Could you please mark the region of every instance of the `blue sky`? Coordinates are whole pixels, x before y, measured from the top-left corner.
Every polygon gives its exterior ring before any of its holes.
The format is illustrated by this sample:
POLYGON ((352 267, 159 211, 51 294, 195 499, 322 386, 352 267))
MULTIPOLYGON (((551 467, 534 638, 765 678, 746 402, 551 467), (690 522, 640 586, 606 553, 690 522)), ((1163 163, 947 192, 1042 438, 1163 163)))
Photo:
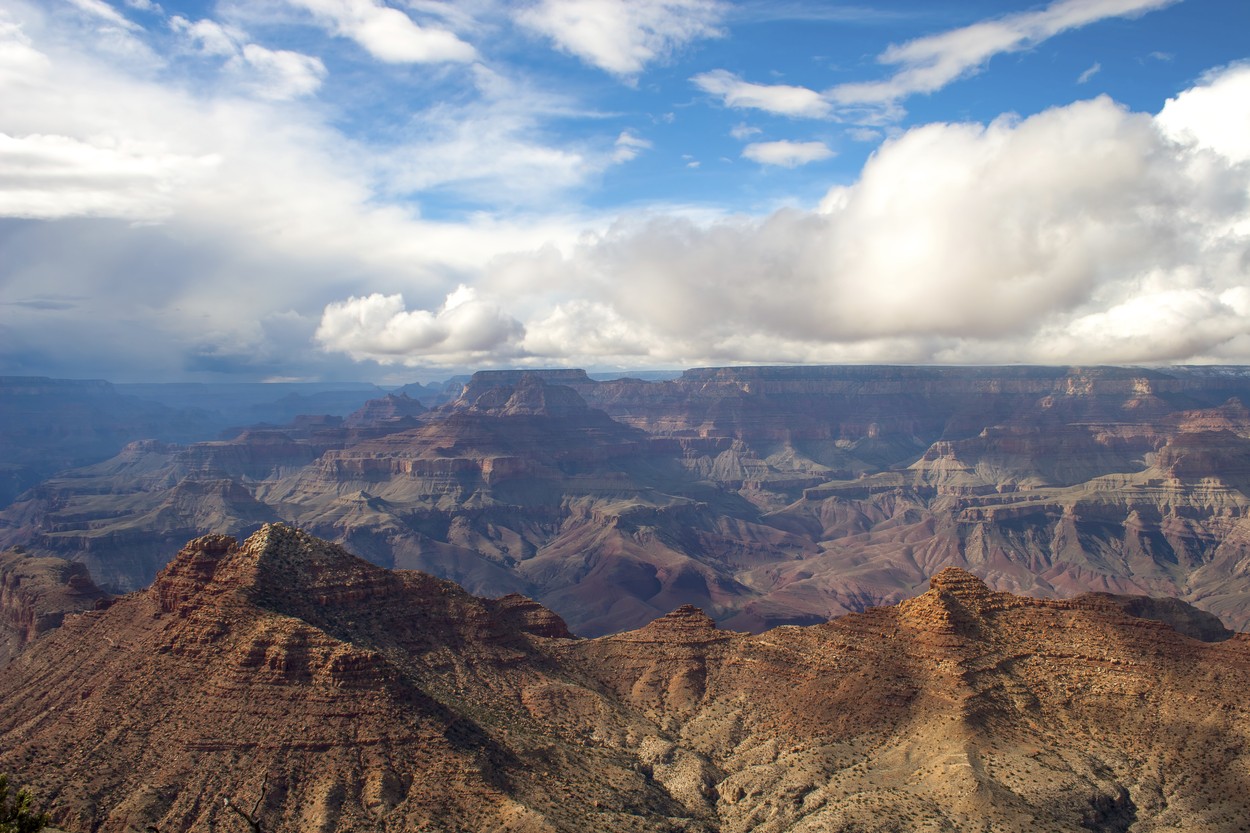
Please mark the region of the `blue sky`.
POLYGON ((154 0, 0 0, 0 373, 129 379, 434 379, 473 367, 572 365, 607 369, 780 362, 1098 363, 1249 362, 1250 350, 1250 5, 1232 0, 1059 0, 1050 4, 672 0, 229 0, 159 3, 154 0))

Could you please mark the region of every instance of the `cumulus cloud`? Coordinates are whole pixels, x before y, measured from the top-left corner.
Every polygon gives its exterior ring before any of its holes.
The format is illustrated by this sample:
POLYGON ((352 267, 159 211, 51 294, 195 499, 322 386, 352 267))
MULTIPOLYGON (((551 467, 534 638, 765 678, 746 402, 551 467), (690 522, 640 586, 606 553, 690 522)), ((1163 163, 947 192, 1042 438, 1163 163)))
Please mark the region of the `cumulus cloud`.
POLYGON ((830 103, 818 92, 802 87, 786 85, 764 85, 747 82, 726 70, 715 70, 694 76, 691 80, 700 90, 720 97, 725 106, 738 109, 757 109, 776 114, 794 117, 823 118, 829 116, 832 110, 830 103))
POLYGON ((742 156, 763 165, 779 166, 791 168, 834 157, 835 153, 820 141, 798 142, 782 140, 748 144, 742 152, 742 156))
POLYGON ((785 209, 760 218, 685 219, 668 215, 623 219, 567 252, 497 260, 493 269, 508 276, 500 303, 526 324, 525 353, 575 363, 608 358, 619 364, 758 362, 767 361, 1158 362, 1210 357, 1250 359, 1250 301, 1245 264, 1250 263, 1250 167, 1241 161, 1236 127, 1250 110, 1240 86, 1242 68, 1233 66, 1173 100, 1159 117, 1131 112, 1105 97, 1054 108, 1026 119, 1002 118, 990 124, 929 124, 884 142, 853 185, 832 188, 818 210, 785 209))
MULTIPOLYGON (((451 73, 474 84, 394 124, 385 147, 357 144, 326 121, 334 110, 292 99, 278 104, 246 85, 263 73, 247 60, 248 35, 223 24, 188 32, 173 74, 104 60, 83 42, 75 8, 9 1, 0 23, 0 371, 115 376, 118 368, 170 378, 188 370, 266 375, 375 375, 383 363, 400 378, 414 367, 606 363, 635 366, 797 361, 959 362, 1250 361, 1250 129, 1246 66, 1224 67, 1170 101, 1156 117, 1099 98, 987 124, 934 123, 891 134, 852 182, 831 187, 818 205, 730 217, 714 207, 663 205, 617 215, 562 199, 647 141, 618 124, 557 141, 546 131, 561 118, 589 116, 572 101, 478 65, 451 73), (483 200, 453 219, 422 218, 418 201, 433 192, 483 200), (226 74, 175 85, 162 80, 204 60, 220 61, 226 74)), ((415 18, 438 4, 411 4, 415 18)))
POLYGON ((402 364, 412 366, 445 366, 464 365, 518 354, 517 346, 525 334, 525 328, 493 303, 479 299, 473 289, 461 285, 449 295, 438 311, 407 310, 402 295, 373 294, 330 304, 326 307, 315 337, 325 350, 346 353, 356 360, 370 359, 381 364, 402 364))
POLYGON ((649 149, 653 146, 651 142, 639 136, 633 130, 625 130, 619 134, 614 144, 615 148, 613 155, 613 160, 619 163, 629 161, 635 158, 644 150, 649 149))
POLYGON ((319 58, 288 50, 271 50, 258 44, 249 42, 243 32, 207 19, 192 22, 180 16, 172 16, 169 26, 204 56, 226 58, 227 71, 241 78, 244 86, 263 98, 274 100, 287 100, 312 94, 318 89, 327 73, 325 66, 319 58))
POLYGON ((1139 15, 1175 4, 1178 0, 1057 0, 1043 9, 1012 14, 891 46, 877 58, 881 64, 898 67, 894 75, 883 81, 841 84, 828 91, 829 97, 838 104, 880 104, 893 102, 913 94, 933 92, 960 78, 976 73, 995 55, 1028 49, 1058 34, 1110 18, 1139 15))
POLYGON ((285 0, 291 5, 310 12, 316 21, 334 34, 351 39, 379 60, 392 63, 472 62, 477 56, 476 50, 450 31, 418 24, 402 11, 371 0, 285 0))
POLYGON ((1250 101, 1250 62, 1243 62, 1208 74, 1200 85, 1190 89, 1167 101, 1157 120, 1167 134, 1175 140, 1208 148, 1234 161, 1250 161, 1250 106, 1236 106, 1237 102, 1250 101))
POLYGON ((649 357, 657 342, 651 342, 649 328, 643 323, 628 319, 606 303, 584 300, 573 300, 556 306, 549 315, 538 320, 529 328, 522 346, 526 354, 546 359, 600 362, 623 362, 636 364, 641 357, 649 357))
POLYGON ((540 0, 515 16, 520 23, 548 37, 561 49, 591 65, 627 79, 640 73, 650 63, 664 59, 675 50, 696 40, 723 36, 723 30, 719 26, 726 10, 720 0, 540 0))
MULTIPOLYGON (((323 122, 327 111, 242 93, 238 83, 169 84, 130 65, 119 66, 82 47, 82 32, 41 7, 17 1, 0 14, 0 179, 0 372, 117 378, 125 371, 150 378, 177 378, 188 371, 270 373, 283 360, 295 375, 359 374, 349 357, 308 350, 327 301, 398 293, 425 309, 437 308, 448 289, 476 274, 493 255, 548 241, 574 240, 588 220, 557 214, 511 218, 485 212, 457 220, 423 219, 412 201, 393 201, 382 187, 446 162, 450 157, 402 160, 399 146, 363 149, 323 122), (269 328, 264 323, 274 310, 300 315, 300 327, 269 328), (90 303, 46 304, 48 298, 91 298, 90 303)), ((524 134, 505 131, 499 142, 471 146, 490 156, 492 167, 463 165, 434 181, 444 189, 471 175, 483 190, 497 192, 492 176, 519 189, 533 184, 505 163, 535 158, 535 171, 564 170, 541 165, 561 148, 543 146, 531 115, 524 134)), ((521 113, 534 99, 523 94, 508 104, 489 97, 478 115, 486 127, 492 111, 521 113)), ((601 136, 596 164, 611 165, 613 133, 601 136)), ((560 185, 547 182, 535 192, 549 195, 560 185)), ((568 182, 579 182, 583 168, 575 166, 568 182)), ((428 124, 419 111, 413 122, 428 124)))

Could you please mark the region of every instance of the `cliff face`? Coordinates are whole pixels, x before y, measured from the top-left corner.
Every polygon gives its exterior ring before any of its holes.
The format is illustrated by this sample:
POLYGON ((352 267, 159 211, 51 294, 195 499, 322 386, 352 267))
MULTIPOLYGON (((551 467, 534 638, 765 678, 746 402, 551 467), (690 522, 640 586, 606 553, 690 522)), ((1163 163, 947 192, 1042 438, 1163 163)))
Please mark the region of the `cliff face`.
POLYGON ((60 625, 66 615, 91 609, 111 598, 94 584, 85 566, 60 559, 45 557, 33 557, 20 550, 0 551, 0 668, 29 643, 60 625))
MULTIPOLYGON (((525 598, 479 599, 428 575, 383 570, 293 528, 270 524, 242 544, 218 535, 191 541, 149 588, 100 611, 71 617, 0 671, 0 768, 35 787, 67 831, 241 827, 222 800, 255 810, 267 830, 721 831, 860 830, 1236 830, 1250 812, 1245 733, 1250 730, 1250 642, 1242 635, 1206 643, 1125 610, 1135 602, 1098 595, 1056 602, 996 593, 964 570, 944 569, 915 599, 805 628, 783 627, 757 636, 722 630, 698 608, 681 607, 638 630, 592 640, 571 639, 558 617, 525 598)), ((1185 606, 1155 601, 1182 618, 1185 606)))
POLYGON ((807 367, 697 369, 671 381, 594 381, 580 371, 492 371, 475 374, 433 411, 399 395, 376 401, 346 420, 303 420, 281 429, 253 429, 230 440, 181 446, 139 443, 112 460, 50 479, 0 514, 0 543, 83 562, 107 590, 146 587, 180 539, 211 532, 245 536, 268 520, 295 522, 382 565, 428 570, 483 594, 523 593, 559 611, 577 634, 594 635, 635 628, 683 603, 695 604, 725 626, 755 631, 783 623, 809 623, 914 595, 931 574, 950 564, 969 569, 997 588, 1052 598, 1086 591, 1177 596, 1197 603, 1239 629, 1250 626, 1250 439, 1250 375, 1240 369, 807 367))

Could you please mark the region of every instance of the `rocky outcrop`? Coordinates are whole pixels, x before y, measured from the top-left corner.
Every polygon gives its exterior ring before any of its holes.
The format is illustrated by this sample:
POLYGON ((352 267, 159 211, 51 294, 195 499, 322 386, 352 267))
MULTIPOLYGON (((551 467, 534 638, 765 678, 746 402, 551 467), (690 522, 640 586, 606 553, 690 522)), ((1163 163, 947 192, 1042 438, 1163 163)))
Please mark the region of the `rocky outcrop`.
POLYGON ((95 585, 84 565, 49 557, 33 557, 19 548, 0 552, 0 669, 27 644, 60 625, 67 614, 93 609, 107 603, 111 597, 95 585))
POLYGON ((1099 596, 1045 601, 994 591, 966 570, 943 569, 915 599, 807 627, 782 627, 756 636, 720 629, 698 608, 681 606, 639 630, 591 640, 570 638, 556 617, 524 597, 482 600, 430 575, 385 571, 294 528, 274 523, 243 542, 215 535, 189 542, 148 590, 121 599, 104 610, 71 616, 0 671, 0 768, 37 791, 64 830, 221 829, 241 825, 224 801, 255 809, 265 829, 323 831, 616 830, 744 833, 750 831, 983 829, 1056 833, 1087 829, 1236 830, 1250 811, 1249 753, 1241 740, 1250 728, 1250 641, 1242 635, 1207 643, 1126 611, 1136 602, 1099 596))
POLYGON ((399 430, 416 426, 418 418, 429 410, 418 401, 401 392, 400 394, 389 394, 379 399, 370 400, 346 418, 345 424, 348 428, 377 430, 381 428, 399 430))
POLYGON ((1078 595, 1077 600, 1087 600, 1092 603, 1105 602, 1116 606, 1131 616, 1165 623, 1178 633, 1203 642, 1221 642, 1233 638, 1235 633, 1227 628, 1218 617, 1175 598, 1155 598, 1139 595, 1133 596, 1098 593, 1078 595))

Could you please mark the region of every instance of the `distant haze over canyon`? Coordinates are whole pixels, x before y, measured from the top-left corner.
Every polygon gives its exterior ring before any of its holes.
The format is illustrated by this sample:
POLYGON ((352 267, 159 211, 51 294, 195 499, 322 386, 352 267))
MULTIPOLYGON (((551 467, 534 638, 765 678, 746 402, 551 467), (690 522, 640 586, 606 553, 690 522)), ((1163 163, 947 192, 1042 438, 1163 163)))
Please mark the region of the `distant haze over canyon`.
POLYGON ((683 604, 695 604, 724 626, 753 632, 786 623, 810 623, 915 596, 942 567, 957 566, 982 577, 992 588, 1047 598, 1093 591, 1180 597, 1244 630, 1250 620, 1250 373, 1244 368, 792 366, 693 369, 669 380, 595 380, 579 369, 482 371, 447 383, 385 390, 367 385, 260 386, 130 385, 10 378, 0 381, 6 494, 0 514, 0 548, 81 564, 103 592, 122 593, 146 587, 184 540, 206 534, 246 535, 268 522, 291 522, 383 566, 425 570, 486 596, 522 593, 557 611, 575 633, 591 636, 639 627, 683 604))

